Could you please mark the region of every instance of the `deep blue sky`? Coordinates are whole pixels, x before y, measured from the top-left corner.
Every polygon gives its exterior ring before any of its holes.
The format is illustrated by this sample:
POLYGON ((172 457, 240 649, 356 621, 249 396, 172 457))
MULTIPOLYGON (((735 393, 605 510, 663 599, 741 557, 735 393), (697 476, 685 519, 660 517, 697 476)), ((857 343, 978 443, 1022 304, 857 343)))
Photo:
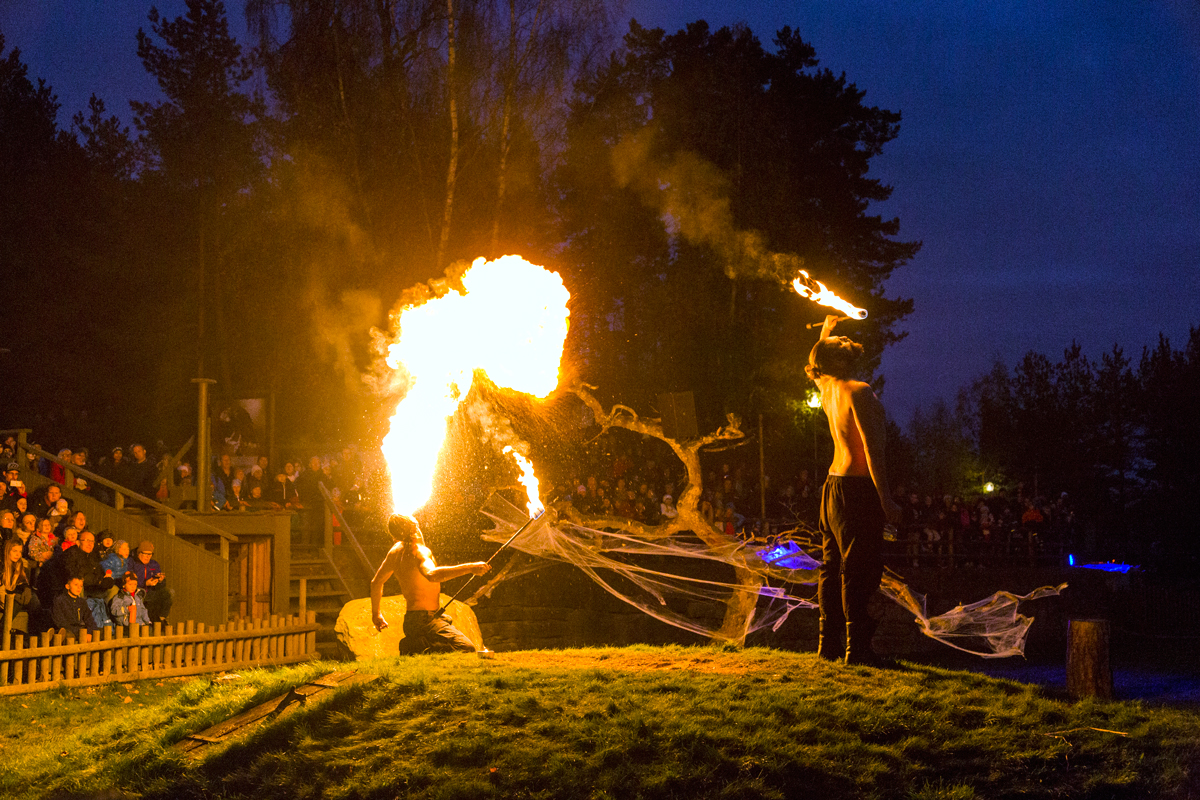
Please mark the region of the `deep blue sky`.
MULTIPOLYGON (((876 211, 901 218, 901 238, 923 240, 923 251, 888 284, 889 293, 916 299, 907 339, 884 355, 885 406, 903 424, 916 405, 954 394, 999 359, 1009 366, 1031 349, 1055 359, 1075 340, 1094 361, 1118 343, 1134 360, 1164 332, 1179 348, 1192 325, 1200 325, 1200 4, 1191 0, 970 1, 880 0, 734 3, 715 0, 630 0, 629 14, 644 25, 674 30, 699 18, 716 27, 743 21, 769 46, 775 30, 789 24, 814 45, 822 64, 867 90, 866 102, 904 113, 901 134, 874 163, 873 173, 895 187, 895 195, 876 211)), ((63 105, 59 122, 65 127, 93 91, 129 123, 127 99, 152 99, 157 91, 136 57, 135 31, 146 23, 147 0, 0 0, 0 26, 8 48, 19 47, 31 73, 52 85, 63 105)), ((183 0, 156 3, 167 17, 183 13, 183 0)), ((240 32, 240 2, 227 3, 240 32)))

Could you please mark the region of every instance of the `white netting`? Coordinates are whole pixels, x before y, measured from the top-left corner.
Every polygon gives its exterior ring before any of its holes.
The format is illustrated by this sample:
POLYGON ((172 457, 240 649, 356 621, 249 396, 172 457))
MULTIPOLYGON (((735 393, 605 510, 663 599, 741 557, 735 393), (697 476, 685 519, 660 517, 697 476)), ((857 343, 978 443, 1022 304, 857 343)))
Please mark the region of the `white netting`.
MULTIPOLYGON (((816 607, 815 600, 795 594, 794 586, 815 586, 819 564, 791 541, 767 549, 732 540, 727 545, 711 546, 684 534, 649 540, 623 533, 587 528, 561 519, 551 524, 549 514, 538 519, 509 546, 535 557, 574 565, 612 595, 667 624, 710 638, 718 635, 727 601, 735 592, 753 592, 760 596, 745 633, 769 627, 777 629, 794 609, 816 607), (758 580, 748 584, 690 575, 699 562, 719 562, 754 574, 758 580)), ((1019 602, 1057 595, 1066 585, 1043 587, 1023 596, 1001 591, 983 600, 929 618, 923 596, 912 591, 899 576, 886 572, 880 589, 884 595, 912 613, 924 635, 962 651, 989 658, 1023 655, 1025 638, 1033 619, 1018 612, 1019 602)), ((486 540, 504 543, 527 519, 523 511, 498 494, 492 494, 482 510, 497 526, 483 535, 486 540)), ((533 563, 503 571, 489 586, 487 593, 497 583, 536 569, 533 563)))

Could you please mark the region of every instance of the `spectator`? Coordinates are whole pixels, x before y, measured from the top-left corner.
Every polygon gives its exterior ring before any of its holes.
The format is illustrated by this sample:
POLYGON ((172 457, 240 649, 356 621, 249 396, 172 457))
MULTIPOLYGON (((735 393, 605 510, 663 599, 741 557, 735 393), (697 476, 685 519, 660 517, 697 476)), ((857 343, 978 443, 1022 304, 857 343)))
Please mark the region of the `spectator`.
POLYGON ((56 546, 59 540, 54 531, 53 523, 48 519, 42 519, 39 523, 36 531, 29 539, 26 544, 25 551, 26 555, 34 565, 35 571, 47 562, 54 555, 56 546))
POLYGON ((111 624, 103 598, 114 585, 113 575, 105 573, 95 552, 95 536, 90 530, 80 532, 78 546, 64 553, 64 569, 68 576, 81 578, 87 603, 93 614, 96 625, 100 627, 111 624))
POLYGON ((3 545, 3 587, 6 598, 10 595, 13 599, 12 629, 27 632, 29 619, 39 608, 37 599, 33 592, 27 566, 24 559, 22 546, 18 541, 12 540, 3 545))
POLYGON ((116 540, 111 549, 101 560, 101 568, 108 574, 114 576, 123 576, 130 568, 130 544, 124 540, 116 540))
POLYGON ((321 459, 317 456, 312 456, 309 461, 308 468, 295 477, 294 485, 300 503, 307 508, 321 508, 322 498, 318 485, 322 477, 321 459))
POLYGON ((241 496, 247 499, 251 498, 254 488, 257 487, 260 489, 259 497, 261 498, 264 481, 264 471, 262 467, 257 464, 251 468, 250 473, 243 482, 241 496))
POLYGON ((16 520, 16 516, 14 511, 8 509, 4 509, 0 511, 0 539, 8 541, 14 538, 15 534, 16 520))
POLYGON ((678 512, 672 495, 668 494, 663 496, 660 506, 660 512, 661 516, 668 520, 677 518, 678 512))
POLYGON ((77 638, 88 643, 92 638, 91 632, 98 629, 87 602, 83 595, 83 578, 71 576, 64 584, 65 590, 56 596, 53 603, 51 617, 54 627, 65 630, 73 638, 77 638))
POLYGON ((145 540, 138 545, 137 554, 130 562, 130 569, 138 579, 139 586, 145 591, 145 602, 151 622, 165 621, 173 603, 173 593, 164 583, 166 577, 158 562, 153 559, 154 545, 151 541, 145 540))
POLYGON ((77 532, 81 532, 87 529, 87 519, 86 514, 82 511, 77 511, 59 523, 60 532, 67 527, 73 527, 77 532))
MULTIPOLYGON (((107 529, 103 529, 97 536, 96 557, 98 561, 102 561, 112 552, 114 545, 113 534, 107 529)), ((123 569, 119 571, 113 571, 112 576, 118 576, 122 575, 126 570, 123 569)))
POLYGON ((234 507, 230 503, 235 495, 233 484, 235 475, 230 456, 226 453, 220 456, 214 470, 212 478, 213 484, 213 505, 218 510, 230 510, 234 507))
MULTIPOLYGON (((90 471, 89 460, 88 461, 89 451, 85 448, 77 448, 73 453, 72 460, 75 467, 90 471)), ((97 487, 90 485, 87 479, 76 473, 74 476, 74 489, 79 492, 91 496, 95 495, 97 487)))
POLYGON ((68 448, 62 448, 58 453, 58 458, 62 463, 55 462, 51 464, 49 474, 51 480, 61 485, 65 484, 66 478, 66 468, 63 464, 70 464, 72 457, 72 451, 68 448))
POLYGON ((60 531, 60 535, 59 554, 64 553, 74 546, 78 544, 80 531, 72 526, 69 525, 60 531))
MULTIPOLYGON (((276 475, 267 499, 278 507, 294 507, 299 505, 295 485, 289 478, 287 472, 276 475)), ((286 467, 295 469, 290 463, 286 467)))
POLYGON ((123 575, 121 588, 118 593, 111 601, 109 607, 111 617, 115 624, 122 625, 127 627, 132 624, 141 625, 147 625, 151 623, 145 603, 145 591, 139 588, 137 576, 130 570, 123 575))
POLYGON ((15 508, 16 499, 27 497, 25 484, 19 479, 19 466, 16 461, 7 463, 4 475, 4 485, 5 501, 10 507, 15 508))
POLYGON ((72 516, 70 505, 70 501, 66 498, 60 497, 57 501, 54 507, 47 516, 52 522, 55 528, 56 532, 62 527, 62 522, 72 516))
POLYGON ((19 520, 19 524, 14 530, 14 537, 24 547, 35 532, 37 528, 38 522, 37 517, 31 513, 24 513, 19 520))
POLYGON ((124 456, 124 451, 122 447, 118 446, 112 449, 109 459, 98 466, 97 473, 118 486, 129 488, 130 478, 129 463, 124 456))
POLYGON ((158 467, 148 458, 146 450, 143 445, 136 443, 130 447, 132 460, 128 465, 128 488, 137 493, 149 498, 155 498, 158 488, 158 467))
POLYGON ((43 491, 35 492, 30 510, 40 518, 44 518, 49 517, 54 510, 58 502, 62 497, 61 487, 57 484, 51 482, 43 491))

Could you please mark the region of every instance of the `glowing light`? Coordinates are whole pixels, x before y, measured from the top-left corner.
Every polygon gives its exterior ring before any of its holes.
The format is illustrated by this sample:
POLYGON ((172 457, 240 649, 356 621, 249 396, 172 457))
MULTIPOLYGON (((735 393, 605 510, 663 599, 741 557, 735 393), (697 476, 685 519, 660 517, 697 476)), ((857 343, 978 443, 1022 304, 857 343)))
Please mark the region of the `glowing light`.
POLYGON ((793 282, 793 288, 802 296, 812 300, 812 301, 838 310, 852 318, 861 320, 867 318, 868 314, 866 310, 857 307, 839 297, 831 291, 820 281, 811 278, 807 272, 802 270, 797 278, 793 282))
POLYGON ((821 405, 821 399, 820 394, 816 391, 809 391, 807 397, 807 406, 812 409, 818 409, 821 405))
POLYGON ((991 482, 987 482, 983 488, 986 493, 990 493, 994 492, 996 488, 995 484, 991 482))
POLYGON ((387 363, 394 369, 404 368, 410 375, 409 390, 397 407, 382 447, 391 478, 394 511, 411 514, 426 504, 432 491, 432 482, 446 433, 446 423, 470 390, 475 370, 482 370, 495 385, 543 399, 557 387, 562 351, 568 328, 570 296, 558 274, 511 255, 490 262, 478 258, 460 279, 465 292, 456 291, 403 310, 398 321, 399 339, 389 348, 387 363))

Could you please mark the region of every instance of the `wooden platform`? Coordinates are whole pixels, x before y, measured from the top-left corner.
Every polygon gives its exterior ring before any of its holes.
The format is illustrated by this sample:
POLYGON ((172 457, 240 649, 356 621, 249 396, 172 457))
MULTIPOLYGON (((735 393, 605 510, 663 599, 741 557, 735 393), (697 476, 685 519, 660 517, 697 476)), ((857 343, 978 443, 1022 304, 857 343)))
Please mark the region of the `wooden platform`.
POLYGON ((271 699, 253 708, 201 732, 189 735, 173 746, 193 759, 205 756, 211 745, 223 744, 251 733, 263 724, 271 722, 307 704, 308 700, 343 686, 374 681, 378 675, 361 674, 356 671, 332 672, 320 678, 298 686, 287 693, 271 699))

